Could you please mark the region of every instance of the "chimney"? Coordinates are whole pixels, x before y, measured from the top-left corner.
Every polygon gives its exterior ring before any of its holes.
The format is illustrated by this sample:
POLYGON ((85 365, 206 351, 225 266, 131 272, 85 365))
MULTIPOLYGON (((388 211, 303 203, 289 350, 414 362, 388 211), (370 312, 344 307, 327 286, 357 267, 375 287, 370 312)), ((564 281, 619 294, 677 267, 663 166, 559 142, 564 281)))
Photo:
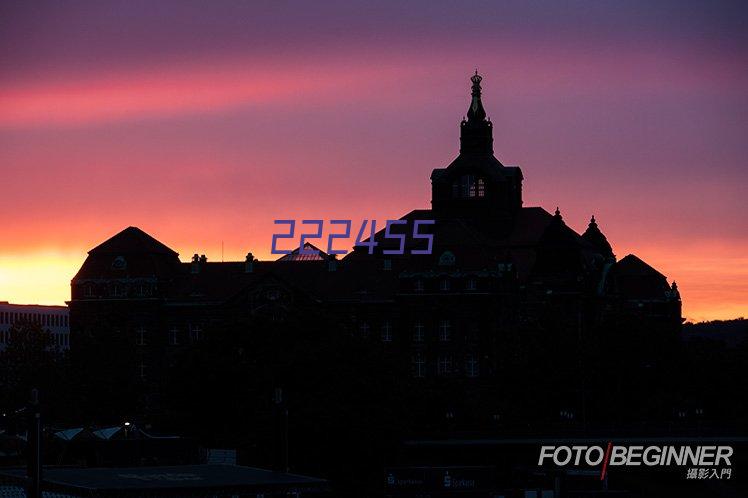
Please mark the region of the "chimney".
POLYGON ((251 273, 253 272, 254 262, 255 261, 252 253, 250 252, 246 255, 245 264, 245 270, 244 268, 245 273, 251 273))
POLYGON ((191 273, 195 274, 199 273, 200 267, 200 258, 198 254, 194 254, 192 258, 191 267, 191 273))
POLYGON ((337 270, 337 266, 338 262, 337 259, 337 255, 334 254, 329 256, 328 261, 328 270, 329 272, 333 272, 337 270))

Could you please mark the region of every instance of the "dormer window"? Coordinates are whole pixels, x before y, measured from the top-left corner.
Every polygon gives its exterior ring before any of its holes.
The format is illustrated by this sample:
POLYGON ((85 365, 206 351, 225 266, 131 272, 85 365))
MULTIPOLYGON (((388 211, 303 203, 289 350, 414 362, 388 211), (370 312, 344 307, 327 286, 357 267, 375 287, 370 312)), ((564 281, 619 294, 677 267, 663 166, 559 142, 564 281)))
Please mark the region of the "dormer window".
POLYGON ((453 185, 453 196, 457 198, 483 198, 486 194, 486 183, 484 178, 473 175, 463 175, 453 185))

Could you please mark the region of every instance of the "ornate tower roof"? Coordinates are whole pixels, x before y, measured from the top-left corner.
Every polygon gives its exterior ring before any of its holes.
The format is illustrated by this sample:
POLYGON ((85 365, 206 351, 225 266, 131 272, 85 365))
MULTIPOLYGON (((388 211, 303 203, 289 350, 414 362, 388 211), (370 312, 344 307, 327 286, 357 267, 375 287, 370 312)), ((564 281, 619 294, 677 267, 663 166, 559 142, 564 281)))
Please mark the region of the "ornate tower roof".
POLYGON ((470 79, 472 83, 471 92, 471 103, 467 112, 466 119, 461 122, 461 145, 460 152, 469 154, 474 153, 493 154, 492 123, 486 119, 486 113, 481 100, 481 86, 482 76, 480 76, 477 71, 470 79))
POLYGON ((480 84, 482 80, 482 76, 479 75, 476 68, 475 74, 470 79, 472 83, 471 94, 472 98, 470 106, 467 113, 467 122, 480 122, 486 120, 486 113, 483 107, 481 99, 481 88, 480 84))
POLYGON ((612 248, 604 234, 600 231, 593 214, 587 229, 582 236, 585 240, 594 246, 604 257, 615 258, 612 248))

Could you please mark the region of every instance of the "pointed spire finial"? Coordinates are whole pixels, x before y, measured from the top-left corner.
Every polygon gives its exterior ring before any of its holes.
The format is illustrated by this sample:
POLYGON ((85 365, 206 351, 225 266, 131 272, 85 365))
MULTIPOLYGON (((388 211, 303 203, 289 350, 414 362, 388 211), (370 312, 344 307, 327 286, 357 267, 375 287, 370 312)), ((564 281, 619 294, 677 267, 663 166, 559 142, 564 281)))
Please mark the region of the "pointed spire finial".
POLYGON ((558 206, 557 206, 554 214, 555 214, 556 217, 560 217, 560 210, 558 206))
POLYGON ((483 78, 478 73, 477 68, 474 75, 470 79, 472 83, 471 94, 472 100, 467 115, 467 120, 471 122, 478 121, 484 121, 486 117, 486 113, 483 107, 481 99, 481 88, 480 84, 483 78))

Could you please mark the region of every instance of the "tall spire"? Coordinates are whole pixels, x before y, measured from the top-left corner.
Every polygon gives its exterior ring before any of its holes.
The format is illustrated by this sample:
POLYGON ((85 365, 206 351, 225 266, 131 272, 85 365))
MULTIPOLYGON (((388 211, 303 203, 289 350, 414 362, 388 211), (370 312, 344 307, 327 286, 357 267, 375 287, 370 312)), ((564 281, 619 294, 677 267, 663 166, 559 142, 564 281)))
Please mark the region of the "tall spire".
POLYGON ((461 122, 461 153, 470 153, 493 154, 493 148, 492 125, 490 121, 486 119, 486 114, 481 99, 481 86, 482 76, 478 75, 477 69, 470 79, 472 83, 471 96, 471 103, 465 119, 461 122))
POLYGON ((478 73, 477 68, 474 75, 470 79, 472 83, 471 95, 472 97, 471 104, 467 113, 467 119, 469 122, 482 121, 486 120, 486 113, 483 107, 481 99, 481 88, 480 84, 483 78, 478 73))

